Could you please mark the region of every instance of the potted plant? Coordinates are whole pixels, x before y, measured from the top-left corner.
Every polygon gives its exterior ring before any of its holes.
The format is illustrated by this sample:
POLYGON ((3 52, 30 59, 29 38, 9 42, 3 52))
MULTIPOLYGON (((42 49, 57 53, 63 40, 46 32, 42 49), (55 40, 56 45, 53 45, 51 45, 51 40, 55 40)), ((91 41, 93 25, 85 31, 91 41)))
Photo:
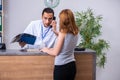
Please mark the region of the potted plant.
POLYGON ((97 16, 94 15, 92 9, 87 9, 87 11, 77 12, 75 12, 75 15, 76 23, 80 30, 81 42, 80 40, 79 47, 82 48, 80 47, 84 48, 88 48, 93 50, 96 51, 97 60, 96 61, 97 65, 104 67, 106 59, 105 50, 107 50, 109 47, 108 41, 107 43, 104 39, 99 39, 100 34, 101 36, 101 31, 99 30, 103 27, 102 26, 100 23, 101 19, 102 21, 102 16, 99 15, 97 16))

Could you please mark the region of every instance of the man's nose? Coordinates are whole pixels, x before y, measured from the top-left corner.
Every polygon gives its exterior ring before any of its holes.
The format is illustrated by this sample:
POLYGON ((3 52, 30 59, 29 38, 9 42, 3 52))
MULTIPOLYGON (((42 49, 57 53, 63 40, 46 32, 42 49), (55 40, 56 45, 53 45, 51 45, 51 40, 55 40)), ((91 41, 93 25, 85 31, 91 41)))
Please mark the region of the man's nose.
POLYGON ((47 24, 50 20, 48 19, 46 19, 47 24))

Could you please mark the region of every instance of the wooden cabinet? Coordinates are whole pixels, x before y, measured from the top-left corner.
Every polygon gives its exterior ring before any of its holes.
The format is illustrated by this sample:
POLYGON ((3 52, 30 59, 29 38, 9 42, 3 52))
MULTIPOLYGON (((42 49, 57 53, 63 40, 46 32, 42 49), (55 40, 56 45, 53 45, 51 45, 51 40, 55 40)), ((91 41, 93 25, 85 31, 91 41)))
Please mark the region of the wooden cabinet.
MULTIPOLYGON (((33 55, 30 53, 29 55, 25 55, 26 54, 28 53, 20 54, 22 53, 18 53, 19 55, 18 54, 17 56, 17 51, 13 51, 12 53, 11 50, 9 54, 9 52, 5 53, 6 52, 0 52, 0 80, 53 80, 53 71, 54 57, 47 55, 33 55)), ((95 80, 95 75, 96 67, 95 62, 96 58, 95 57, 95 53, 93 52, 88 52, 85 51, 81 52, 75 52, 76 63, 77 67, 77 71, 76 78, 75 80, 95 80)))
POLYGON ((54 58, 50 56, 0 56, 0 80, 53 80, 52 78, 53 68, 53 64, 54 58))
POLYGON ((96 57, 94 53, 89 53, 91 52, 85 53, 79 53, 78 51, 78 54, 75 54, 76 60, 77 70, 76 79, 74 80, 96 80, 96 57))

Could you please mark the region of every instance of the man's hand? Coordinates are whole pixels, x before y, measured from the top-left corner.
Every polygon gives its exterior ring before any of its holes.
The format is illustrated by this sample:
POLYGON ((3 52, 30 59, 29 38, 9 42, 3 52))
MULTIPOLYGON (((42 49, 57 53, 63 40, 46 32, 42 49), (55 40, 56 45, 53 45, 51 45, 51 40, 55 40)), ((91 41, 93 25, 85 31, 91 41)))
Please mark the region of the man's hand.
POLYGON ((57 33, 56 26, 57 22, 54 20, 53 19, 52 24, 51 22, 53 32, 58 36, 58 31, 57 33))
POLYGON ((24 42, 19 42, 19 44, 22 48, 23 47, 27 44, 24 42))
POLYGON ((57 23, 54 19, 51 23, 53 29, 56 30, 56 25, 57 23))

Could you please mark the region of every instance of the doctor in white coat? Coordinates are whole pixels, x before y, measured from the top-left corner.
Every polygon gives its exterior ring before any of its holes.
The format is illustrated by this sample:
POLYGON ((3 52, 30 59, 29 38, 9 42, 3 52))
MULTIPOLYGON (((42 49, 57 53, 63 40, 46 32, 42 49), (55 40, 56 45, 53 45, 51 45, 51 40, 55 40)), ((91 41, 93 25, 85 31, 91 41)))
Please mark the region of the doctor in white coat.
POLYGON ((53 20, 54 16, 54 12, 53 9, 49 8, 44 8, 46 9, 43 9, 42 15, 42 19, 40 20, 32 21, 27 27, 24 31, 24 33, 26 33, 34 35, 37 37, 35 42, 34 45, 27 44, 23 42, 19 42, 19 44, 21 47, 30 48, 28 49, 33 48, 38 48, 49 47, 49 48, 53 47, 57 36, 56 26, 56 22, 57 21, 53 20))

